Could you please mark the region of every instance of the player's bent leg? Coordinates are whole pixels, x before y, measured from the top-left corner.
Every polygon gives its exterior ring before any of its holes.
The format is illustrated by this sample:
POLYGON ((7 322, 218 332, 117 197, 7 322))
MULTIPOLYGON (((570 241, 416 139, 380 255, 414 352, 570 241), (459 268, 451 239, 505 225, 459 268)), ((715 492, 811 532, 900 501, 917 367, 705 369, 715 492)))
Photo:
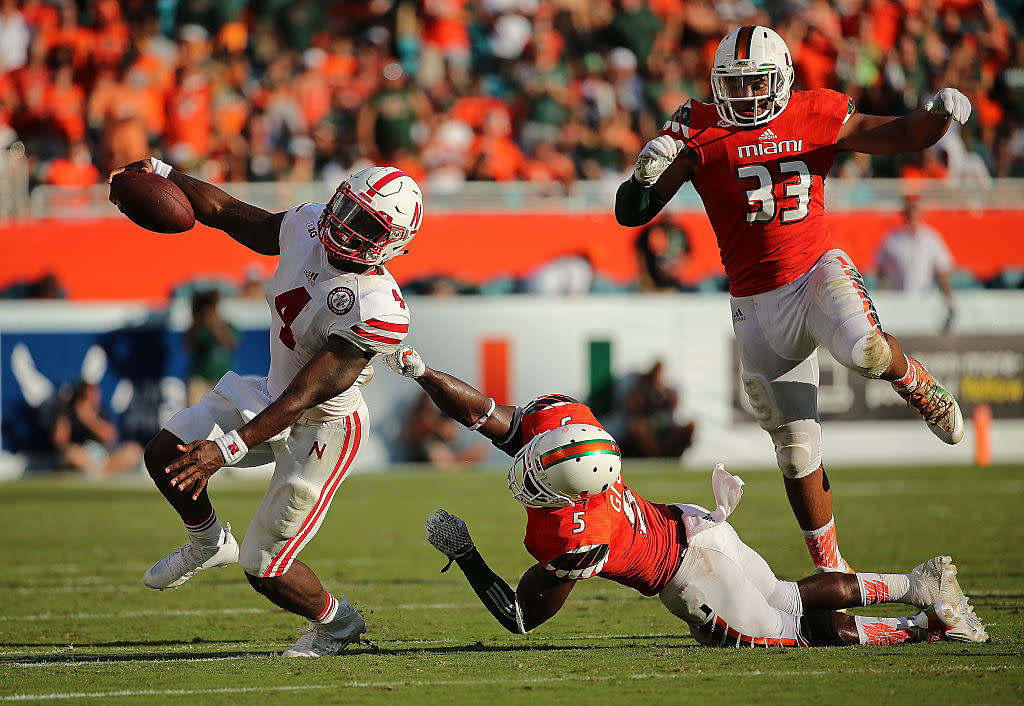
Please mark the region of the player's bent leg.
POLYGON ((307 618, 309 623, 296 643, 284 656, 324 656, 338 654, 365 632, 365 620, 344 596, 337 598, 326 592, 311 569, 297 559, 298 555, 319 530, 336 492, 346 476, 366 435, 364 406, 360 411, 341 420, 320 424, 296 424, 282 452, 278 454, 276 468, 263 499, 250 524, 241 548, 240 562, 252 587, 280 607, 307 618))
POLYGON ((799 616, 774 608, 744 570, 739 548, 742 543, 730 525, 723 522, 692 537, 676 574, 662 590, 658 596, 670 611, 688 623, 695 638, 703 644, 714 646, 798 646, 807 644, 799 632, 799 616))
POLYGON ((182 440, 163 428, 146 448, 144 455, 146 466, 157 487, 181 517, 189 540, 152 565, 143 576, 143 583, 150 588, 161 590, 178 587, 203 570, 231 564, 238 560, 239 547, 231 532, 230 524, 222 526, 205 490, 193 501, 189 495, 169 485, 170 476, 163 471, 167 465, 182 453, 176 447, 182 440))

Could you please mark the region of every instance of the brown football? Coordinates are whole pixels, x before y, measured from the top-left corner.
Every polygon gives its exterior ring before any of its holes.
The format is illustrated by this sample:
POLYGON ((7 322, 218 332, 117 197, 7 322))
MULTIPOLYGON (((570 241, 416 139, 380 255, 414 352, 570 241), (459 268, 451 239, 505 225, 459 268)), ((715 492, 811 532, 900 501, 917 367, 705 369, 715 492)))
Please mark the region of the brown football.
POLYGON ((137 225, 148 230, 160 233, 180 233, 190 230, 195 224, 195 217, 193 209, 188 199, 182 190, 170 180, 150 172, 124 171, 114 176, 111 181, 110 192, 113 201, 121 212, 137 225))

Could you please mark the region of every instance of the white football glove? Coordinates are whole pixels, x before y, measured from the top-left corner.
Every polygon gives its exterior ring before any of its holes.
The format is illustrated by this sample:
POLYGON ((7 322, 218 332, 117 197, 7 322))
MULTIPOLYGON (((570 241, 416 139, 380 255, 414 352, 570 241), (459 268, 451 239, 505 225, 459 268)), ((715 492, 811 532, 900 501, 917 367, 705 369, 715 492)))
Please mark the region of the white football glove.
POLYGON ((966 123, 972 111, 972 107, 968 98, 958 90, 954 88, 947 87, 942 89, 926 103, 925 110, 941 117, 950 117, 962 124, 966 123))
POLYGON ((382 357, 383 361, 393 370, 397 373, 404 376, 412 378, 418 378, 424 374, 426 366, 418 352, 413 348, 409 346, 403 346, 393 353, 387 354, 382 357))
POLYGON ((431 545, 449 559, 448 564, 442 569, 442 573, 447 571, 453 561, 467 554, 475 548, 466 524, 462 519, 449 513, 443 509, 439 509, 428 518, 425 525, 427 538, 431 545))
POLYGON ((648 142, 637 158, 633 174, 634 178, 640 183, 646 185, 654 184, 660 176, 669 166, 685 145, 681 140, 676 140, 668 135, 661 135, 648 142))

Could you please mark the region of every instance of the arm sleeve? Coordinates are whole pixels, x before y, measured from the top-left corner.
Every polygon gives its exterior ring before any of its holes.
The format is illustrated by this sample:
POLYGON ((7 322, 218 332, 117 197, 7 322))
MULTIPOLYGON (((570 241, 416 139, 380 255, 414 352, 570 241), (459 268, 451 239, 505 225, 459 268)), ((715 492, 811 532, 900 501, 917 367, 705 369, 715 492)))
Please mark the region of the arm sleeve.
POLYGON ((621 225, 629 227, 635 227, 644 225, 651 221, 664 207, 666 203, 652 186, 643 186, 631 176, 621 184, 616 193, 615 204, 615 214, 617 222, 621 225))
POLYGON ((455 560, 482 603, 501 625, 513 634, 526 634, 524 623, 516 592, 499 576, 492 571, 476 548, 455 560))
POLYGON ((496 439, 492 443, 495 447, 512 457, 514 457, 524 445, 522 430, 523 407, 516 407, 513 416, 508 433, 500 439, 496 439))

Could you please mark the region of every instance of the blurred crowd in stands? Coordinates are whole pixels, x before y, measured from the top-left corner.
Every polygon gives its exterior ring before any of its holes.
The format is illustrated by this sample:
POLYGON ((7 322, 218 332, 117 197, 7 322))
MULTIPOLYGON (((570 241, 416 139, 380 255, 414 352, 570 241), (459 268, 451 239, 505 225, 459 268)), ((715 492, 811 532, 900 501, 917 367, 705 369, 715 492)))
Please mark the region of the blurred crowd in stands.
POLYGON ((794 52, 798 88, 830 87, 851 94, 864 113, 899 114, 918 106, 939 87, 956 86, 971 98, 975 111, 969 123, 934 149, 913 157, 849 157, 837 165, 840 176, 1024 176, 1024 39, 1019 35, 1023 0, 522 0, 0 0, 0 148, 19 140, 27 146, 34 183, 76 185, 100 182, 108 169, 152 154, 210 181, 325 180, 332 183, 369 161, 395 163, 432 189, 455 189, 466 180, 532 180, 567 190, 577 179, 620 178, 668 114, 690 97, 708 101, 710 60, 720 38, 737 25, 759 23, 776 27, 794 52))

